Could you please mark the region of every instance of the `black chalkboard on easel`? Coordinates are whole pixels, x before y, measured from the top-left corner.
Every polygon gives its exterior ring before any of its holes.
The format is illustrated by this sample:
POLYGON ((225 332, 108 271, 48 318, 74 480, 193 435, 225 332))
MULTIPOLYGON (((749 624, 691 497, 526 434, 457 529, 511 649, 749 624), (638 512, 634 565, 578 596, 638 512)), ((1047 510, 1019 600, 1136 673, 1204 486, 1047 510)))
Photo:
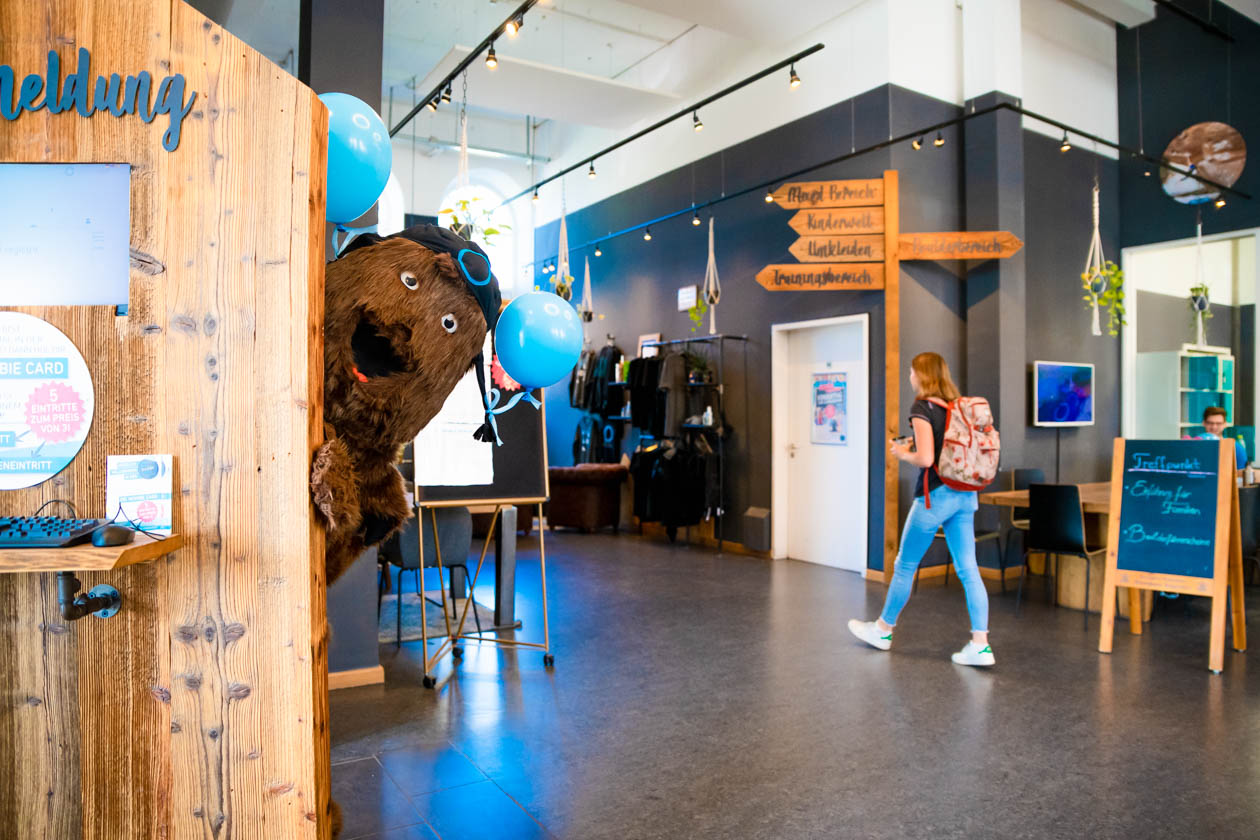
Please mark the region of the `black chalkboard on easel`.
POLYGON ((1205 440, 1116 440, 1114 446, 1108 547, 1103 596, 1103 617, 1099 646, 1101 652, 1111 652, 1118 586, 1130 589, 1130 631, 1141 634, 1141 611, 1137 593, 1143 589, 1212 597, 1212 618, 1209 669, 1220 672, 1223 662, 1227 589, 1233 589, 1234 647, 1243 651, 1246 645, 1242 603, 1241 553, 1233 441, 1205 440))

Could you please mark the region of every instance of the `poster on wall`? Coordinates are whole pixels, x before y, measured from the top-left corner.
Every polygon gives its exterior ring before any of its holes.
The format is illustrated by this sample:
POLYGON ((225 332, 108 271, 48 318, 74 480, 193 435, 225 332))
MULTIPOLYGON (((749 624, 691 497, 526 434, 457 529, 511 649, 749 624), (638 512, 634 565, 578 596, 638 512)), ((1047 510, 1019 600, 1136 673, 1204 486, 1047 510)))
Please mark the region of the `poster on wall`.
MULTIPOLYGON (((442 408, 414 439, 414 465, 415 485, 421 487, 490 485, 494 482, 493 447, 475 439, 473 435, 485 420, 475 371, 469 370, 448 396, 442 408)), ((491 336, 487 334, 483 350, 483 359, 492 359, 491 336)), ((489 370, 486 379, 493 381, 494 372, 489 370)))
POLYGON ((68 337, 54 326, 30 315, 14 312, 0 312, 0 490, 18 489, 39 484, 63 470, 78 453, 89 431, 94 411, 94 391, 88 367, 79 351, 68 337))
POLYGON ((812 374, 812 407, 811 444, 834 445, 848 445, 847 393, 847 374, 830 372, 812 374))

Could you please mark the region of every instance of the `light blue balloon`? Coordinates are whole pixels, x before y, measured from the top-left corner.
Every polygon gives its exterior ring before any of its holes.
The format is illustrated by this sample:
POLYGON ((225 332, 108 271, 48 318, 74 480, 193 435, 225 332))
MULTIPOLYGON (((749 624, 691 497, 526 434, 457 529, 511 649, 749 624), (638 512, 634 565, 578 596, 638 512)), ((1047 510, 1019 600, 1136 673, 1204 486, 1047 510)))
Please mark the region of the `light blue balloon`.
POLYGON ((514 298, 500 314, 495 332, 495 347, 502 367, 510 377, 530 389, 551 386, 567 376, 578 360, 583 342, 581 320, 570 304, 551 292, 533 291, 514 298))
POLYGON ((329 131, 327 161, 326 219, 335 223, 348 223, 367 212, 376 202, 384 190, 392 168, 392 147, 388 131, 376 111, 360 99, 346 93, 330 92, 318 96, 329 110, 329 131))

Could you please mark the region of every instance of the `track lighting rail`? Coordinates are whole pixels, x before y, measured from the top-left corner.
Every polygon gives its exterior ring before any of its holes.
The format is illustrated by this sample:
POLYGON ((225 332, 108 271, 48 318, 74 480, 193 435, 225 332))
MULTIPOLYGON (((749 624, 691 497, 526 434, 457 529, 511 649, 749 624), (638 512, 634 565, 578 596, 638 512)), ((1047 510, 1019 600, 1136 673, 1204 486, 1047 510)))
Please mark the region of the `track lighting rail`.
POLYGON ((508 32, 509 24, 519 29, 524 14, 537 4, 538 0, 525 0, 477 46, 423 98, 389 131, 390 137, 394 137, 429 103, 440 99, 444 91, 448 90, 451 83, 484 52, 493 48, 494 40, 508 32))
MULTIPOLYGON (((795 62, 824 48, 823 43, 818 43, 758 72, 674 113, 614 144, 574 163, 570 166, 530 186, 518 193, 504 200, 500 206, 535 192, 542 186, 586 165, 591 164, 598 158, 650 133, 683 116, 696 113, 699 109, 783 68, 793 66, 795 62)), ((800 83, 793 68, 792 75, 800 83)))
POLYGON ((1251 195, 1207 178, 1187 169, 1078 129, 1062 122, 1026 109, 1019 105, 1005 102, 970 111, 958 117, 911 131, 851 152, 819 162, 698 204, 688 206, 575 246, 570 246, 570 252, 592 247, 601 253, 600 244, 627 234, 633 233, 687 214, 698 214, 700 210, 759 191, 768 191, 771 187, 823 168, 935 132, 1002 110, 1008 110, 1114 149, 1126 156, 1168 169, 1224 192, 1249 200, 1251 195))

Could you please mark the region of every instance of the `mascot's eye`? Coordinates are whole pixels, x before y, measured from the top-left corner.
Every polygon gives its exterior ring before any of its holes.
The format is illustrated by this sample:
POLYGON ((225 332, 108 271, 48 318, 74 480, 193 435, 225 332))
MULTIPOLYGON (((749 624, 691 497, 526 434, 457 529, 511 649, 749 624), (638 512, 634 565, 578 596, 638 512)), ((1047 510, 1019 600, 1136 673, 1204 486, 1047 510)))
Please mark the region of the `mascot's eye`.
POLYGON ((449 313, 442 317, 442 327, 449 333, 454 333, 458 326, 457 321, 454 315, 449 313))
POLYGON ((408 271, 401 272, 401 280, 404 286, 411 290, 417 289, 419 285, 419 282, 416 276, 412 273, 408 271))

